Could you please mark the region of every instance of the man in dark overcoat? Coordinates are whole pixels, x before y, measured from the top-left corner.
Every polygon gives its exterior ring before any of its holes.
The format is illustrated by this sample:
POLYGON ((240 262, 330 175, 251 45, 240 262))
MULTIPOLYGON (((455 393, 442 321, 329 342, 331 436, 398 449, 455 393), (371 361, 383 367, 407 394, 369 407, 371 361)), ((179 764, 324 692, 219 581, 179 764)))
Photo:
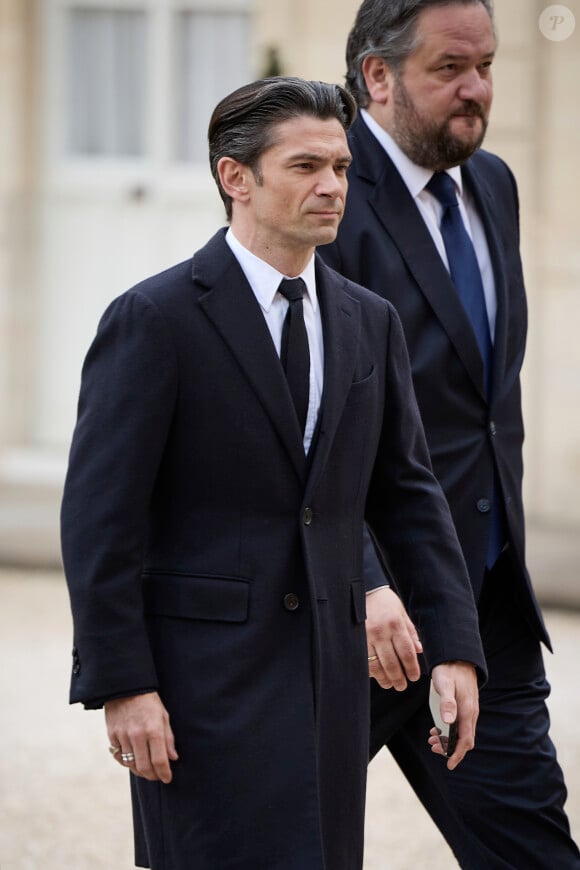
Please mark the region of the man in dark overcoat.
POLYGON ((231 223, 190 259, 132 288, 107 308, 84 365, 78 415, 62 507, 63 556, 71 598, 75 633, 71 700, 92 708, 104 706, 112 755, 131 771, 137 864, 157 870, 357 870, 362 864, 364 798, 368 749, 368 667, 386 653, 379 639, 367 649, 362 559, 364 519, 397 568, 404 597, 416 616, 427 660, 448 718, 458 717, 460 738, 449 764, 455 767, 473 744, 477 707, 477 674, 484 671, 474 603, 447 504, 431 470, 399 320, 390 304, 333 272, 315 255, 315 245, 333 241, 343 212, 350 156, 345 133, 355 113, 353 99, 339 86, 281 78, 252 83, 227 96, 214 111, 209 131, 211 165, 231 223))

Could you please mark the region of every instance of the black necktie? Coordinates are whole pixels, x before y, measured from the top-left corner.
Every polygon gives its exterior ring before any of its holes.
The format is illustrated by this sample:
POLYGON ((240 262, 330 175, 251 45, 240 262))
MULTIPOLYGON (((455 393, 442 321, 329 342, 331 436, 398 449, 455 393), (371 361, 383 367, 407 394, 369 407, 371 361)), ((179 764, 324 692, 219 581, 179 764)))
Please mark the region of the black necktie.
MULTIPOLYGON (((485 392, 489 393, 492 359, 492 345, 481 275, 473 244, 467 232, 460 213, 454 183, 450 176, 444 172, 438 172, 433 175, 426 187, 438 200, 443 208, 440 227, 448 260, 451 277, 472 326, 484 364, 485 392)), ((495 469, 491 507, 492 513, 486 560, 487 567, 493 567, 501 551, 505 537, 505 526, 497 476, 495 469)))
POLYGON ((283 279, 280 284, 278 290, 288 301, 289 305, 282 330, 281 353, 280 357, 294 403, 301 431, 304 433, 307 415, 309 399, 310 356, 303 310, 303 296, 306 290, 306 286, 302 278, 283 279))
POLYGON ((492 354, 492 346, 481 274, 473 244, 465 227, 459 209, 454 182, 446 172, 436 172, 425 187, 438 199, 443 208, 440 227, 447 256, 451 277, 472 326, 484 364, 484 371, 486 392, 489 390, 492 354))

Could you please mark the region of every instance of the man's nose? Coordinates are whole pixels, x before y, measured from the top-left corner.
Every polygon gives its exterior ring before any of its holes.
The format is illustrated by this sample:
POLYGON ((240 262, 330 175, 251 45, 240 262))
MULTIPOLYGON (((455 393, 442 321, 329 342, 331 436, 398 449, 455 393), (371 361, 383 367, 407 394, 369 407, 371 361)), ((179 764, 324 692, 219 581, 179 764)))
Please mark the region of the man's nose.
POLYGON ((339 176, 334 169, 329 167, 328 169, 322 170, 317 181, 317 191, 318 195, 337 196, 342 193, 344 184, 342 176, 339 176))
POLYGON ((489 101, 491 94, 491 81, 487 78, 483 78, 478 70, 475 69, 463 75, 458 92, 459 97, 464 100, 470 100, 485 104, 489 101))

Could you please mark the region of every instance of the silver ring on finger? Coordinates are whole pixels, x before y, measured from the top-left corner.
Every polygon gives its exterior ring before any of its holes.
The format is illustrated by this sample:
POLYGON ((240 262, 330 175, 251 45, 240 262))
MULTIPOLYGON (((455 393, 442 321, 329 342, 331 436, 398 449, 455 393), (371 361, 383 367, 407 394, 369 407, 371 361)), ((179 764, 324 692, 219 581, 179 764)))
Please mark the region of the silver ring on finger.
POLYGON ((129 753, 121 753, 121 759, 124 763, 128 763, 129 764, 135 761, 135 755, 131 752, 127 752, 129 753))

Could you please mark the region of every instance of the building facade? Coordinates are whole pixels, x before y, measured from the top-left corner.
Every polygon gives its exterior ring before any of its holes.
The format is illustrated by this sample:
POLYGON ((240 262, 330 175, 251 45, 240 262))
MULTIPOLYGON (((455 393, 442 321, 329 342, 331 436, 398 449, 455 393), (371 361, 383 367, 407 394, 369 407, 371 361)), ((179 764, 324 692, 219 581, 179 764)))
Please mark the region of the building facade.
MULTIPOLYGON (((74 420, 81 362, 100 314, 110 300, 139 279, 187 257, 225 220, 207 162, 205 132, 210 111, 220 97, 245 81, 274 71, 342 82, 344 46, 359 0, 79 0, 0 0, 0 498, 0 558, 58 560, 55 514, 74 420), (42 547, 21 542, 34 539, 47 516, 52 518, 42 547)), ((495 67, 495 102, 486 146, 508 159, 520 184, 523 252, 530 307, 530 334, 524 377, 526 430, 526 500, 529 518, 540 527, 568 533, 577 558, 580 554, 580 345, 576 333, 580 317, 580 250, 576 203, 580 198, 580 179, 573 163, 580 150, 580 114, 575 83, 580 80, 580 0, 568 0, 566 20, 541 18, 549 4, 536 0, 495 0, 500 45, 495 67), (570 33, 573 15, 579 27, 570 33)))

